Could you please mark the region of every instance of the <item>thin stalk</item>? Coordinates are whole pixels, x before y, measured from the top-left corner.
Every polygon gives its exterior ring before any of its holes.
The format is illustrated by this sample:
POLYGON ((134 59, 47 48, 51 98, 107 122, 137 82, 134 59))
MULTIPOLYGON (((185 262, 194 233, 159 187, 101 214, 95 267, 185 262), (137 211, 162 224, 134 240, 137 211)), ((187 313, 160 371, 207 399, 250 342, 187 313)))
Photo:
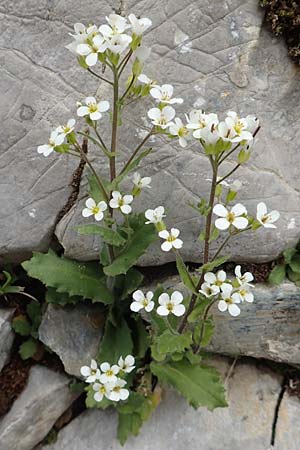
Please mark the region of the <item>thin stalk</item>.
POLYGON ((228 242, 229 240, 233 235, 231 234, 229 235, 228 235, 226 239, 224 241, 220 246, 219 248, 214 255, 212 259, 213 262, 219 255, 228 242))
POLYGON ((99 142, 94 138, 86 133, 77 131, 77 134, 81 135, 92 141, 94 143, 101 149, 105 156, 107 156, 109 159, 111 156, 111 155, 109 151, 104 148, 100 142, 99 142))
POLYGON ((206 320, 208 316, 209 312, 211 308, 217 300, 213 300, 205 309, 202 321, 200 332, 199 342, 195 349, 194 348, 194 353, 197 354, 200 352, 201 348, 201 343, 204 335, 205 325, 206 320))
POLYGON ((103 147, 107 152, 108 153, 109 153, 109 149, 108 151, 107 147, 104 142, 100 134, 97 129, 97 127, 98 126, 94 125, 93 128, 100 142, 103 147))
POLYGON ((126 66, 133 52, 131 49, 126 56, 123 59, 117 68, 118 74, 119 78, 120 77, 126 66))
POLYGON ((118 116, 119 108, 118 102, 119 100, 119 79, 118 74, 116 69, 113 70, 114 75, 113 92, 113 107, 112 128, 111 141, 111 145, 110 152, 111 150, 110 167, 110 181, 112 182, 116 177, 116 159, 115 157, 117 142, 118 116))
POLYGON ((239 168, 241 164, 237 164, 228 174, 221 178, 217 181, 217 185, 221 183, 226 179, 229 177, 239 168))
POLYGON ((96 77, 107 83, 111 85, 113 85, 113 82, 112 82, 104 77, 101 76, 89 68, 87 69, 89 73, 90 73, 96 77))
POLYGON ((134 83, 136 77, 135 76, 134 74, 132 77, 132 79, 124 93, 121 97, 120 100, 121 101, 125 98, 127 94, 130 90, 132 86, 134 83))
POLYGON ((124 166, 121 171, 119 175, 123 174, 124 172, 130 164, 134 159, 137 154, 141 149, 150 137, 151 137, 152 134, 153 136, 154 126, 150 131, 136 148, 124 166))

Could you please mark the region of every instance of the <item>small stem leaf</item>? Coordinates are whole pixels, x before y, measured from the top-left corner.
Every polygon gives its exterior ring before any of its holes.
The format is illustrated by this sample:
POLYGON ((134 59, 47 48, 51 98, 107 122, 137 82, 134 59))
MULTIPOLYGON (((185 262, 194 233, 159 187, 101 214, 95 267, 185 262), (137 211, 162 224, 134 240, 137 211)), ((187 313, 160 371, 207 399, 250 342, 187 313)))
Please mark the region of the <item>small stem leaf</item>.
POLYGON ((75 229, 80 233, 78 234, 87 235, 97 235, 101 236, 103 241, 108 244, 118 247, 124 245, 126 241, 118 232, 109 228, 104 227, 97 224, 86 224, 88 225, 84 225, 76 226, 75 229))
POLYGON ((214 241, 218 238, 220 234, 219 230, 215 227, 213 227, 213 230, 212 230, 210 235, 209 242, 210 243, 214 241))
POLYGON ((22 359, 25 360, 26 360, 34 356, 38 349, 38 344, 36 340, 32 338, 31 338, 26 341, 22 343, 19 349, 19 353, 22 359))
POLYGON ((95 302, 101 302, 109 305, 113 300, 113 296, 107 287, 99 264, 95 263, 83 263, 58 256, 51 250, 46 254, 35 252, 30 260, 24 262, 22 266, 32 278, 36 278, 43 282, 48 287, 52 287, 56 289, 58 293, 67 293, 71 296, 80 296, 91 299, 95 302))
POLYGON ((99 364, 106 361, 112 364, 116 364, 121 355, 124 358, 133 352, 133 343, 130 329, 128 326, 126 321, 123 318, 121 322, 117 326, 113 325, 111 321, 107 319, 105 327, 104 334, 100 343, 99 351, 97 357, 99 364))
POLYGON ((207 272, 211 271, 217 267, 223 264, 227 261, 229 257, 227 256, 221 256, 223 257, 219 257, 214 260, 203 265, 201 267, 199 270, 202 272, 203 271, 207 272))
POLYGON ((158 378, 161 383, 166 383, 172 386, 187 399, 190 404, 194 407, 206 406, 210 411, 217 407, 223 407, 228 406, 225 397, 225 391, 218 372, 214 368, 201 364, 197 365, 193 365, 187 360, 185 359, 178 362, 172 362, 161 364, 154 362, 151 363, 151 370, 158 378))
MULTIPOLYGON (((94 175, 91 172, 88 177, 89 190, 88 191, 89 196, 94 199, 97 204, 101 201, 106 201, 106 199, 103 194, 94 175)), ((107 192, 108 190, 108 183, 106 180, 102 180, 102 182, 106 190, 107 192)))
POLYGON ((157 233, 154 226, 151 224, 146 225, 144 215, 140 214, 129 217, 129 226, 132 228, 133 232, 124 248, 113 262, 113 263, 108 266, 104 267, 104 273, 109 276, 115 276, 121 274, 125 274, 138 260, 145 252, 149 245, 157 239, 157 233))
POLYGON ((126 273, 124 283, 123 290, 121 296, 121 300, 125 299, 134 291, 140 286, 142 282, 144 277, 143 276, 138 270, 134 268, 130 268, 128 272, 126 273))
POLYGON ((278 285, 279 285, 284 281, 286 274, 286 266, 283 264, 278 264, 280 265, 276 265, 272 270, 269 275, 268 280, 271 284, 278 285))
POLYGON ((188 289, 192 291, 192 292, 196 292, 196 287, 190 274, 180 254, 178 252, 176 255, 176 264, 178 272, 182 281, 188 289))

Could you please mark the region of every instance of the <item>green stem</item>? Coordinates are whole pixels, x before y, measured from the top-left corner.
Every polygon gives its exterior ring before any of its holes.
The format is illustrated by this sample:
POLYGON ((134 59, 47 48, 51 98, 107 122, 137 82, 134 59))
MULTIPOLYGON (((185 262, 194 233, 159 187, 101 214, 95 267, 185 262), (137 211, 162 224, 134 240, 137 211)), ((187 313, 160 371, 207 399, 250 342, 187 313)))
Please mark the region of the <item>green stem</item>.
POLYGON ((120 63, 117 68, 118 76, 120 77, 126 66, 133 52, 134 51, 130 50, 120 63))
POLYGON ((124 99, 130 90, 132 86, 134 83, 136 77, 135 76, 134 74, 132 77, 132 79, 124 93, 121 97, 120 100, 121 102, 124 99))
POLYGON ((96 77, 107 83, 111 85, 113 85, 113 83, 109 80, 99 75, 95 72, 89 68, 88 67, 87 71, 96 77))
POLYGON ((150 137, 151 137, 152 134, 153 136, 154 126, 150 131, 145 137, 142 141, 136 148, 126 163, 123 167, 119 175, 123 174, 127 168, 134 159, 137 154, 141 149, 150 137))
POLYGON ((239 168, 241 164, 237 164, 228 174, 221 178, 217 181, 217 185, 218 185, 223 182, 223 181, 229 177, 239 168))
POLYGON ((112 182, 116 177, 116 157, 115 157, 117 142, 118 115, 119 109, 118 100, 119 102, 119 81, 118 74, 116 68, 113 71, 114 76, 113 93, 113 107, 112 128, 111 141, 111 145, 110 152, 111 150, 110 167, 110 181, 112 182))
POLYGON ((111 156, 110 152, 105 148, 107 147, 103 147, 101 143, 96 140, 96 139, 89 135, 83 132, 79 132, 79 131, 76 133, 85 137, 90 140, 100 148, 106 157, 107 156, 109 159, 111 156))
POLYGON ((209 312, 211 308, 217 300, 213 300, 205 309, 203 316, 200 332, 199 342, 195 349, 194 348, 194 353, 197 354, 200 352, 201 347, 201 343, 203 339, 205 327, 205 323, 207 319, 209 312))

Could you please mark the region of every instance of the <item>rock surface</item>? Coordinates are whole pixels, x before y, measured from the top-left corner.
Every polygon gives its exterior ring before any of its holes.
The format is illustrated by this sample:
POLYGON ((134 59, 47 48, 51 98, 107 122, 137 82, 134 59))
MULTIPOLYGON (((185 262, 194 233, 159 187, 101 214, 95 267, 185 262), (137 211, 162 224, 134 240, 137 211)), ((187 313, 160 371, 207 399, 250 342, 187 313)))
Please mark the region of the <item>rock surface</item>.
MULTIPOLYGON (((222 3, 218 0, 196 3, 191 0, 161 2, 157 0, 148 1, 88 0, 84 4, 79 0, 65 0, 58 2, 41 1, 38 6, 33 2, 24 1, 18 4, 5 0, 0 7, 0 45, 2 106, 0 112, 4 129, 2 134, 0 172, 2 192, 0 255, 3 259, 24 259, 31 250, 43 250, 47 248, 58 213, 66 202, 70 192, 69 181, 78 161, 52 155, 48 158, 36 155, 36 146, 47 141, 50 128, 75 114, 75 101, 96 92, 97 84, 76 64, 75 59, 64 47, 70 40, 68 33, 76 21, 101 23, 112 8, 151 17, 154 26, 145 39, 153 48, 153 53, 145 72, 162 83, 169 82, 175 85, 177 94, 185 98, 185 102, 177 112, 198 108, 222 112, 236 108, 243 114, 255 112, 260 118, 263 126, 251 163, 238 174, 244 186, 240 197, 250 212, 254 212, 256 203, 264 197, 270 207, 279 209, 283 215, 276 232, 259 232, 255 241, 246 235, 229 246, 234 260, 267 260, 276 257, 283 248, 295 244, 299 238, 300 205, 297 177, 300 156, 297 147, 300 132, 297 121, 299 116, 299 70, 288 58, 285 45, 262 28, 263 12, 258 6, 257 0, 230 0, 222 3)), ((169 211, 168 224, 181 228, 184 241, 184 256, 186 260, 199 260, 201 249, 197 241, 198 231, 198 218, 186 202, 208 194, 207 178, 211 177, 206 162, 195 147, 181 148, 157 141, 150 144, 157 149, 141 171, 153 176, 153 187, 136 204, 137 209, 164 204, 169 211)), ((99 244, 90 239, 77 236, 72 227, 81 220, 80 214, 86 190, 84 179, 78 202, 60 223, 57 234, 69 256, 85 259, 95 258, 99 244)), ((122 131, 119 148, 122 160, 145 130, 147 104, 129 110, 122 131)), ((141 260, 141 264, 161 264, 173 258, 172 253, 159 253, 154 245, 147 257, 141 260)), ((233 168, 229 161, 227 169, 233 168)))
POLYGON ((82 305, 77 305, 76 308, 69 307, 63 308, 54 306, 49 304, 39 329, 39 339, 59 356, 64 365, 65 371, 71 375, 80 376, 80 369, 82 365, 90 364, 90 360, 96 356, 102 334, 102 323, 103 317, 99 311, 99 308, 95 305, 90 306, 82 305))
POLYGON ((11 321, 14 311, 13 309, 0 309, 0 372, 8 360, 10 353, 14 338, 14 333, 11 327, 11 321))
POLYGON ((300 438, 299 416, 300 412, 300 399, 296 396, 291 396, 285 391, 279 410, 277 423, 276 427, 275 442, 274 450, 281 450, 285 448, 292 450, 298 450, 299 446, 300 438))
MULTIPOLYGON (((221 408, 211 412, 204 409, 195 410, 187 405, 186 401, 173 392, 167 390, 167 395, 150 420, 143 427, 141 434, 136 438, 130 438, 123 448, 115 439, 116 433, 117 419, 115 414, 110 411, 87 411, 78 417, 59 433, 57 442, 49 447, 43 447, 43 450, 109 450, 165 450, 170 447, 174 450, 240 450, 245 447, 254 450, 267 450, 270 444, 273 416, 281 386, 281 377, 264 368, 257 368, 252 364, 238 362, 228 383, 228 394, 229 408, 221 408)), ((220 361, 216 365, 224 374, 229 370, 230 364, 220 361)), ((283 445, 280 450, 292 450, 283 445)))
POLYGON ((6 450, 30 450, 40 442, 48 433, 56 421, 69 406, 76 397, 76 394, 70 392, 68 385, 69 380, 66 376, 54 372, 42 366, 34 366, 31 370, 27 386, 18 399, 16 400, 8 414, 0 421, 0 435, 1 449, 6 450))

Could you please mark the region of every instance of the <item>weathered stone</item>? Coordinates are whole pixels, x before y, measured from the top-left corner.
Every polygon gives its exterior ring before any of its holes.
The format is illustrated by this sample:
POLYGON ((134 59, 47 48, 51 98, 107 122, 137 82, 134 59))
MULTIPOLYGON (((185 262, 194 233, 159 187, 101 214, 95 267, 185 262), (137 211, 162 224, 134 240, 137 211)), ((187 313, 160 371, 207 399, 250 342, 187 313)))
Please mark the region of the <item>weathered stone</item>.
POLYGON ((298 450, 299 447, 300 437, 299 416, 300 412, 300 399, 296 396, 290 396, 286 391, 279 408, 277 424, 276 423, 275 443, 274 450, 298 450))
POLYGON ((14 311, 13 309, 0 309, 0 372, 8 360, 13 342, 14 338, 14 333, 11 327, 11 321, 14 311))
POLYGON ((73 393, 72 394, 68 386, 69 380, 66 376, 54 372, 42 366, 34 366, 31 370, 27 386, 18 399, 16 400, 8 414, 0 421, 0 435, 1 449, 6 450, 30 450, 42 440, 50 430, 55 422, 70 405, 77 395, 73 393))
MULTIPOLYGON (((116 439, 117 418, 113 411, 87 411, 78 417, 59 433, 57 442, 49 447, 43 447, 43 450, 109 450, 153 450, 165 450, 170 447, 174 450, 240 450, 245 447, 254 450, 267 450, 270 444, 272 425, 276 403, 281 387, 281 377, 273 373, 264 367, 258 369, 254 364, 238 363, 229 381, 228 386, 228 395, 229 407, 217 409, 211 413, 203 408, 196 410, 188 406, 185 400, 173 392, 168 391, 166 397, 152 417, 143 427, 140 435, 136 438, 130 438, 123 448, 116 439)), ((223 373, 229 370, 230 364, 222 362, 215 363, 223 373)), ((289 450, 284 445, 281 450, 289 450)))
POLYGON ((71 375, 80 376, 80 367, 86 364, 90 364, 90 360, 96 356, 102 334, 102 325, 103 317, 97 306, 78 305, 75 307, 67 307, 63 308, 49 304, 39 329, 39 339, 60 357, 64 365, 65 371, 71 375))
MULTIPOLYGON (((299 99, 300 72, 288 57, 284 43, 276 39, 267 31, 262 28, 263 11, 259 9, 257 0, 231 0, 223 3, 218 0, 197 3, 187 0, 180 2, 169 1, 162 7, 161 1, 155 0, 150 3, 132 0, 125 3, 125 13, 130 11, 151 17, 154 25, 145 38, 153 48, 152 56, 145 68, 145 72, 161 82, 169 82, 176 86, 175 93, 185 98, 184 104, 176 108, 179 113, 195 108, 204 108, 222 113, 230 109, 238 109, 242 115, 255 112, 261 120, 262 128, 250 162, 236 174, 243 183, 243 188, 238 197, 246 206, 250 214, 255 214, 257 203, 264 199, 271 209, 278 209, 282 214, 277 230, 259 230, 250 240, 248 233, 243 234, 229 244, 227 249, 233 260, 264 261, 274 259, 285 247, 294 245, 299 239, 300 201, 297 180, 297 169, 300 163, 300 156, 296 149, 299 136, 298 118, 300 111, 299 99)), ((143 194, 135 203, 136 210, 163 205, 168 209, 167 224, 180 227, 184 245, 182 252, 186 261, 199 261, 202 250, 201 244, 198 240, 200 219, 187 202, 196 201, 197 196, 208 196, 209 187, 207 179, 211 177, 208 164, 195 145, 183 149, 156 138, 148 144, 155 149, 140 171, 153 177, 152 189, 143 194)), ((93 238, 80 236, 74 231, 74 225, 84 221, 81 214, 86 193, 86 181, 83 180, 79 202, 63 219, 55 231, 68 256, 84 260, 96 258, 99 250, 99 242, 93 238)), ((146 117, 146 110, 151 106, 151 101, 128 108, 123 118, 124 124, 120 132, 119 146, 120 158, 122 162, 142 136, 149 124, 146 117)), ((174 259, 173 253, 161 252, 158 244, 152 246, 147 255, 140 260, 141 265, 161 264, 174 259)), ((234 161, 227 163, 222 175, 234 167, 234 161)), ((212 246, 218 246, 221 239, 212 246)))

